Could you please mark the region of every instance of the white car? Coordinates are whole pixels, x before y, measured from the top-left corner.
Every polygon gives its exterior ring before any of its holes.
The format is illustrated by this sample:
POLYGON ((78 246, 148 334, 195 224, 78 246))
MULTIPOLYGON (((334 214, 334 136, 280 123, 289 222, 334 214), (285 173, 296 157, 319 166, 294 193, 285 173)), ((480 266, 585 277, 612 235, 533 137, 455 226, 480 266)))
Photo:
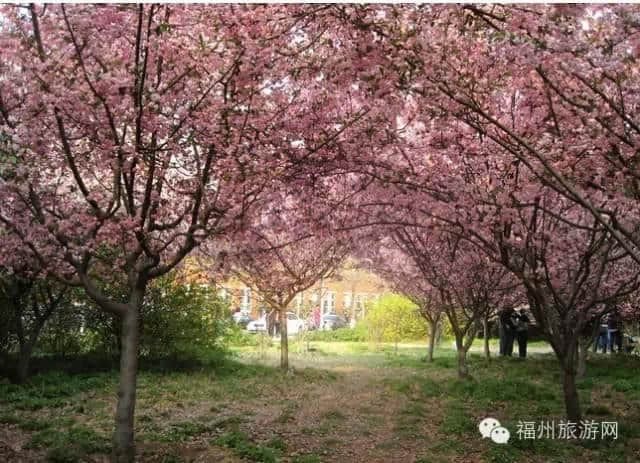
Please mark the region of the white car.
MULTIPOLYGON (((286 312, 287 320, 287 331, 288 335, 295 335, 304 330, 305 322, 299 318, 295 313, 291 312, 286 312)), ((247 324, 247 331, 253 333, 266 332, 267 328, 266 315, 260 318, 252 321, 247 324)))
POLYGON ((287 331, 288 335, 295 335, 304 330, 305 328, 305 321, 299 318, 295 313, 291 312, 287 312, 287 331))
POLYGON ((266 319, 263 315, 263 317, 251 321, 247 324, 246 329, 248 332, 253 333, 266 332, 267 330, 267 326, 266 319))
POLYGON ((346 321, 341 317, 335 314, 326 314, 322 316, 320 330, 326 331, 327 330, 335 330, 335 329, 347 326, 346 321))

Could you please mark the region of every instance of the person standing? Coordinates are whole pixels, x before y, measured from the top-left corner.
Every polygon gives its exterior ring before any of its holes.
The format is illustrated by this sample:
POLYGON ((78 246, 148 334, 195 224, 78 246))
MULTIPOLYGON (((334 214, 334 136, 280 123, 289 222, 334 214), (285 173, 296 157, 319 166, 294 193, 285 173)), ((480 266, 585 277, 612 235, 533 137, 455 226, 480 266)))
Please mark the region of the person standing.
POLYGON ((609 343, 608 330, 608 321, 606 317, 603 317, 600 323, 599 328, 598 336, 597 336, 594 348, 594 352, 598 352, 598 348, 601 348, 603 353, 606 354, 607 350, 607 347, 609 343))
POLYGON ((611 353, 614 353, 614 343, 618 348, 618 353, 622 352, 622 325, 619 313, 617 309, 613 309, 615 310, 609 316, 608 326, 609 346, 611 353))
POLYGON ((515 324, 517 343, 518 341, 519 355, 520 358, 526 358, 527 353, 528 333, 528 329, 530 321, 529 318, 524 310, 520 310, 520 312, 515 314, 515 318, 516 322, 515 324))
POLYGON ((512 356, 513 350, 513 345, 515 334, 515 326, 513 322, 513 318, 514 310, 512 307, 506 307, 500 314, 499 318, 502 331, 502 335, 504 339, 503 343, 503 347, 501 351, 501 355, 506 356, 512 356))

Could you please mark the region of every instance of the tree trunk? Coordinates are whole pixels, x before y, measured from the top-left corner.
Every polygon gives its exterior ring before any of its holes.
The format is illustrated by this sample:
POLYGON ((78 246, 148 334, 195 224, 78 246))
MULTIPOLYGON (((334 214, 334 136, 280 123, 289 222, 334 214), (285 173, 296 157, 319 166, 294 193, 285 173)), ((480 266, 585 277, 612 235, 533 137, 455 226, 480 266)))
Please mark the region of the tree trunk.
POLYGON ((484 354, 486 359, 489 360, 490 358, 489 335, 490 337, 489 328, 488 317, 485 316, 483 319, 483 324, 484 346, 484 354))
POLYGON ((437 322, 435 323, 430 323, 430 329, 429 340, 427 360, 429 362, 433 362, 433 356, 437 331, 437 322))
POLYGON ((467 351, 464 347, 464 343, 462 338, 456 334, 456 343, 458 363, 458 377, 462 379, 466 379, 470 378, 468 368, 466 362, 466 355, 467 351))
POLYGON ((581 421, 581 409, 575 381, 576 377, 575 370, 571 368, 564 370, 564 394, 567 419, 578 424, 579 425, 581 421))
POLYGON ((468 379, 469 377, 469 373, 468 368, 466 364, 466 352, 464 349, 460 349, 459 351, 458 349, 458 374, 459 378, 464 379, 468 379))
POLYGON ((138 365, 139 321, 139 304, 135 304, 129 308, 121 320, 122 327, 121 338, 120 369, 120 382, 119 386, 115 428, 113 436, 113 444, 112 463, 133 463, 135 456, 134 431, 134 417, 136 394, 136 385, 138 365))
POLYGON ((288 358, 288 342, 287 323, 286 308, 280 308, 279 312, 280 314, 280 321, 281 351, 281 360, 280 365, 282 370, 287 371, 289 367, 288 358))
POLYGON ((26 342, 25 344, 20 346, 18 361, 16 369, 16 382, 20 384, 24 383, 28 377, 29 371, 30 362, 34 347, 35 343, 33 342, 26 342))
MULTIPOLYGON (((37 341, 46 321, 50 317, 52 310, 46 316, 38 319, 35 323, 30 334, 29 335, 20 337, 20 344, 18 360, 16 371, 16 379, 17 383, 22 384, 27 380, 29 373, 30 361, 32 357, 33 351, 37 343, 37 341)), ((21 326, 20 330, 23 332, 21 326)))
POLYGON ((577 367, 576 378, 582 378, 585 376, 586 370, 587 350, 588 346, 587 346, 582 343, 578 344, 577 363, 577 367))

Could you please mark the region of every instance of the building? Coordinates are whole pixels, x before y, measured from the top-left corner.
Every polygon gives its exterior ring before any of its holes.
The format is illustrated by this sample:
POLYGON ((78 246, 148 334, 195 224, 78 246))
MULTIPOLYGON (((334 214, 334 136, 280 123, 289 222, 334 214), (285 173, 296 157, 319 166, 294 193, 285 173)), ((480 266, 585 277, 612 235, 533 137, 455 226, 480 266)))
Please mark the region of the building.
MULTIPOLYGON (((332 278, 319 281, 311 288, 297 295, 289 306, 290 310, 305 319, 313 308, 320 307, 323 314, 336 314, 344 316, 347 320, 359 320, 366 314, 367 305, 377 300, 385 290, 385 282, 372 273, 358 268, 352 263, 348 263, 332 278)), ((219 285, 219 295, 228 301, 233 312, 238 309, 252 318, 259 318, 269 309, 256 290, 247 286, 242 282, 236 279, 231 279, 219 285)))

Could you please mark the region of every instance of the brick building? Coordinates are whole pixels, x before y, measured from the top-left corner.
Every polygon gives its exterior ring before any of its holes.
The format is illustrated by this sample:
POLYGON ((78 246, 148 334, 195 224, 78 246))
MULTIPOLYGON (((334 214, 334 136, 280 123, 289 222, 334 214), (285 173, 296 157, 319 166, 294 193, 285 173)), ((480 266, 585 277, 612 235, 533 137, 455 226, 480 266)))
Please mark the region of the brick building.
MULTIPOLYGON (((385 290, 385 282, 374 274, 357 268, 352 263, 348 263, 332 278, 320 281, 311 288, 299 294, 291 303, 288 309, 302 317, 312 308, 321 307, 323 314, 339 314, 350 320, 357 320, 365 316, 367 304, 376 301, 385 290)), ((236 279, 232 279, 218 285, 220 295, 229 301, 231 310, 239 309, 253 318, 258 318, 268 310, 266 304, 261 301, 259 293, 254 289, 247 286, 242 282, 236 279)))

